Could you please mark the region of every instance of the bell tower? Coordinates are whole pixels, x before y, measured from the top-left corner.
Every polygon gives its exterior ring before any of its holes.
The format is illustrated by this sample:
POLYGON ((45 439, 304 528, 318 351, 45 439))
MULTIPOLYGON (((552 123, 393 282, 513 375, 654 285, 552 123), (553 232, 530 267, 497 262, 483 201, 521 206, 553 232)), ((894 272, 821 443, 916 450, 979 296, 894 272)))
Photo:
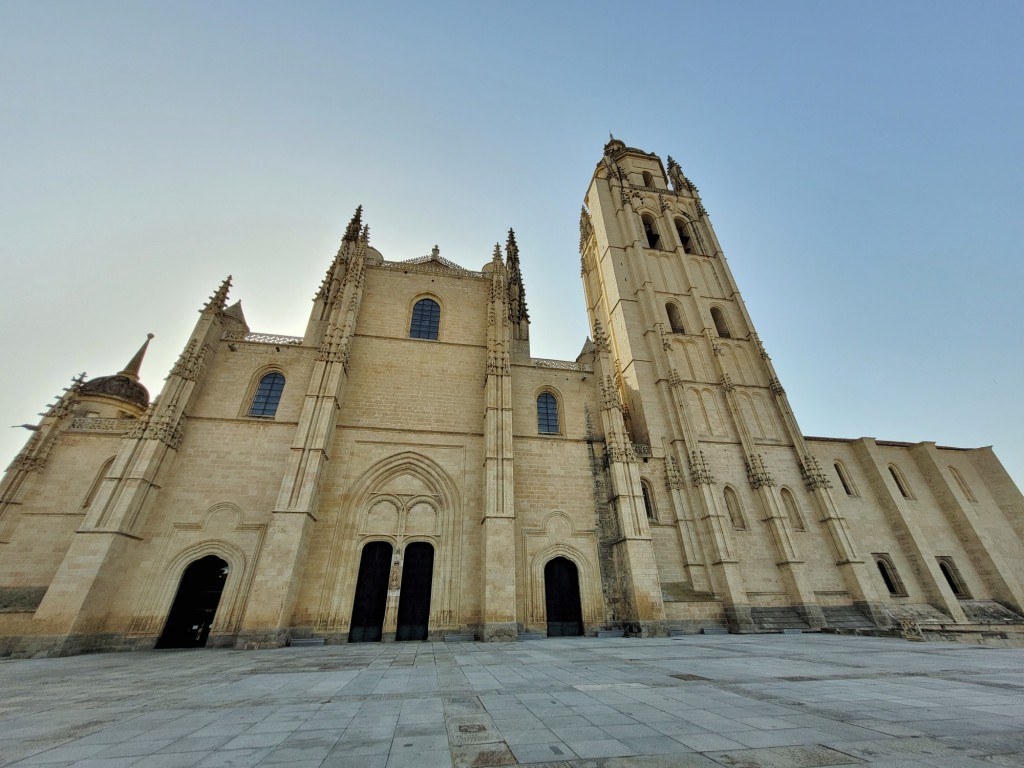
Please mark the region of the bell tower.
MULTIPOLYGON (((664 563, 659 551, 657 576, 663 583, 677 580, 666 572, 682 573, 686 592, 720 602, 732 631, 755 631, 759 611, 769 606, 794 611, 812 628, 826 624, 816 594, 843 592, 876 622, 881 618, 872 583, 830 495, 830 484, 806 446, 769 357, 755 331, 696 187, 670 156, 665 167, 658 156, 629 147, 612 136, 590 182, 580 220, 582 272, 591 327, 607 335, 609 382, 621 403, 628 458, 639 465, 640 476, 663 489, 669 501, 667 516, 678 528, 679 563, 664 563), (807 531, 807 525, 820 526, 831 545, 839 572, 829 584, 815 584, 794 531, 807 531)), ((640 489, 626 488, 615 493, 636 496, 640 489)))

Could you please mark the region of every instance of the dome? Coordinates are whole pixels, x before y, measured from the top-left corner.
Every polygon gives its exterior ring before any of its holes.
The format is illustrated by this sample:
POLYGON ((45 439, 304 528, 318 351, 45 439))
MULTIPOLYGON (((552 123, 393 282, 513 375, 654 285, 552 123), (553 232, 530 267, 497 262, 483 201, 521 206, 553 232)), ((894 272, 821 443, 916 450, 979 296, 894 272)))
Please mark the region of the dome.
POLYGON ((117 398, 137 405, 144 409, 149 405, 150 398, 148 390, 139 382, 121 374, 99 377, 86 381, 79 390, 81 397, 90 395, 117 398))
POLYGON ((151 332, 142 346, 131 359, 122 371, 115 375, 98 377, 84 383, 79 390, 79 396, 101 396, 119 399, 138 406, 144 409, 148 407, 150 400, 149 392, 139 381, 138 373, 144 356, 150 341, 154 336, 151 332))

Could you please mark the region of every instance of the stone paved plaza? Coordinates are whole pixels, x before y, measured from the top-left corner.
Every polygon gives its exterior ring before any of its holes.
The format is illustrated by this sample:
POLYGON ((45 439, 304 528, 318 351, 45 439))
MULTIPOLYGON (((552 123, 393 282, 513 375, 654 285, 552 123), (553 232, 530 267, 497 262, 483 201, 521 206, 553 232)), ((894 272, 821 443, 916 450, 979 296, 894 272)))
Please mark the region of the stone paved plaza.
POLYGON ((841 765, 977 767, 1024 766, 1024 650, 823 635, 722 635, 651 640, 578 638, 501 644, 455 643, 365 644, 243 652, 227 650, 161 651, 0 662, 0 765, 159 768, 235 766, 310 768, 455 768, 526 764, 553 766, 732 766, 736 768, 806 768, 841 765))

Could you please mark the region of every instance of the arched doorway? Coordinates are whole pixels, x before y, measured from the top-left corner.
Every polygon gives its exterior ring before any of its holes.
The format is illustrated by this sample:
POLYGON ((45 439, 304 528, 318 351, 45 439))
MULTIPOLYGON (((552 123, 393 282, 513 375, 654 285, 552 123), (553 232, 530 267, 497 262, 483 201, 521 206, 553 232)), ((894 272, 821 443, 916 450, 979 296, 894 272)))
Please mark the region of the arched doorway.
POLYGON ((400 597, 397 618, 396 640, 426 640, 428 636, 434 549, 429 543, 417 542, 409 545, 405 551, 400 597))
POLYGON ((214 555, 209 555, 193 562, 185 569, 163 631, 156 644, 156 648, 184 648, 205 647, 229 570, 228 562, 214 555))
POLYGON ((389 577, 391 566, 392 546, 385 542, 370 542, 363 548, 357 582, 350 627, 349 642, 375 642, 381 640, 386 608, 389 577))
POLYGON ((569 636, 578 636, 583 634, 583 625, 578 573, 576 565, 565 557, 557 557, 545 564, 544 572, 548 637, 569 636))

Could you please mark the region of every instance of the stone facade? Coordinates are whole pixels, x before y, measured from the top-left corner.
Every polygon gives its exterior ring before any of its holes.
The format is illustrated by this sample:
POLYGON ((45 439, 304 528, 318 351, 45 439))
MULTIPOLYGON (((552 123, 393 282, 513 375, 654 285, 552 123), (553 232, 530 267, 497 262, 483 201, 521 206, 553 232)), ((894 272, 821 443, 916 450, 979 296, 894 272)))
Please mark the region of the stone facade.
POLYGON ((575 362, 531 358, 529 322, 514 233, 479 272, 459 267, 438 255, 392 263, 371 247, 358 210, 318 291, 303 338, 251 333, 238 304, 228 306, 229 280, 211 296, 156 400, 137 384, 143 348, 117 376, 73 383, 42 419, 0 483, 0 652, 20 655, 176 645, 275 647, 291 642, 442 638, 451 634, 503 641, 525 633, 573 634, 613 630, 643 636, 721 628, 740 633, 786 629, 970 628, 1020 625, 1024 598, 1024 499, 990 449, 804 437, 741 298, 696 188, 671 158, 666 162, 612 139, 595 171, 580 218, 582 272, 592 335, 575 362))

